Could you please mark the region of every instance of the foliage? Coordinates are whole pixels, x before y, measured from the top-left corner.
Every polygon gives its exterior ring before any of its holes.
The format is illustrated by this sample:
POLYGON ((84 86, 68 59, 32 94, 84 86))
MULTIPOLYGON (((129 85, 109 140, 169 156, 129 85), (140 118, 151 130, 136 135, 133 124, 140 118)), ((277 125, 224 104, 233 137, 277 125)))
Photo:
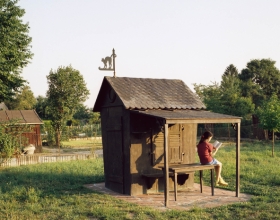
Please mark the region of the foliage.
MULTIPOLYGON (((254 110, 254 105, 250 98, 243 97, 241 96, 240 81, 237 76, 235 71, 231 70, 233 71, 232 75, 231 73, 224 74, 222 77, 221 85, 215 82, 208 86, 199 84, 201 85, 194 84, 194 89, 199 97, 200 97, 206 106, 208 110, 219 113, 243 117, 245 119, 250 120, 252 114, 254 110)), ((232 66, 231 65, 231 69, 234 69, 232 66)), ((227 67, 226 71, 229 71, 227 67)))
POLYGON ((220 84, 216 82, 208 86, 194 84, 194 88, 198 96, 202 99, 208 110, 215 112, 243 117, 242 124, 243 124, 250 120, 252 116, 255 112, 257 107, 261 106, 263 102, 269 98, 273 93, 278 94, 278 99, 280 96, 280 71, 275 66, 275 61, 268 59, 263 59, 259 60, 255 59, 248 62, 246 68, 242 70, 239 75, 237 68, 232 64, 227 67, 222 76, 222 80, 220 84))
POLYGON ((89 94, 89 90, 86 88, 86 84, 82 76, 79 71, 74 69, 70 66, 65 67, 60 67, 55 71, 51 70, 47 78, 49 86, 47 93, 47 100, 48 106, 47 111, 50 116, 52 122, 52 126, 55 132, 56 136, 56 146, 60 147, 61 135, 63 128, 66 124, 66 121, 70 119, 76 111, 79 105, 86 100, 89 94))
POLYGON ((22 136, 22 133, 29 132, 32 128, 31 126, 23 124, 18 124, 16 120, 13 120, 6 123, 1 122, 0 125, 0 146, 1 162, 5 161, 5 160, 10 158, 14 155, 20 155, 23 148, 23 146, 27 145, 28 141, 27 139, 22 136))
POLYGON ((259 119, 260 123, 261 126, 265 129, 267 129, 276 132, 276 131, 280 131, 280 101, 275 93, 270 98, 270 99, 264 102, 262 106, 258 107, 257 111, 257 115, 259 119))
MULTIPOLYGON (((79 125, 92 124, 95 124, 100 123, 100 113, 94 112, 89 108, 82 104, 80 104, 77 108, 77 110, 73 116, 73 119, 79 120, 80 124, 79 125)), ((77 123, 72 125, 78 125, 77 123)))
POLYGON ((41 133, 44 134, 42 139, 43 143, 47 143, 47 144, 52 146, 55 145, 55 132, 51 124, 51 121, 47 120, 44 120, 44 124, 41 127, 41 133))
POLYGON ((208 110, 215 112, 221 112, 221 107, 220 109, 221 103, 221 92, 220 87, 218 83, 215 82, 208 86, 200 84, 194 84, 194 89, 196 93, 200 98, 206 106, 208 110))
POLYGON ((223 75, 224 76, 233 76, 237 77, 238 75, 238 71, 236 67, 232 64, 230 64, 226 69, 223 75))
POLYGON ((240 80, 238 78, 236 73, 235 71, 232 75, 228 75, 224 74, 222 77, 221 86, 220 85, 221 93, 221 102, 222 102, 220 107, 221 109, 221 113, 243 117, 245 119, 251 119, 251 115, 254 111, 255 106, 252 102, 251 98, 241 96, 240 80))
POLYGON ((239 76, 242 82, 242 96, 251 98, 256 106, 257 107, 261 105, 263 101, 270 97, 274 93, 279 94, 278 96, 280 97, 280 72, 275 66, 276 62, 270 59, 263 59, 259 60, 255 59, 247 63, 246 68, 242 70, 239 76))
POLYGON ((91 112, 90 115, 89 124, 100 124, 101 122, 100 113, 98 112, 91 112))
POLYGON ((0 0, 0 101, 3 101, 12 98, 16 91, 24 85, 25 81, 20 75, 22 68, 26 66, 30 61, 33 55, 30 50, 31 38, 28 36, 29 28, 28 24, 24 24, 21 19, 25 13, 24 9, 22 9, 17 5, 18 1, 16 0, 0 0))
POLYGON ((49 119, 49 116, 47 112, 48 101, 47 98, 42 96, 38 96, 36 99, 35 109, 38 115, 41 119, 49 119))
POLYGON ((35 103, 36 105, 36 100, 34 96, 32 91, 31 91, 29 86, 26 85, 23 87, 17 92, 12 100, 9 100, 5 101, 9 109, 14 110, 29 110, 34 109, 35 103))
POLYGON ((273 139, 272 146, 272 155, 274 155, 274 132, 280 131, 280 101, 277 96, 276 94, 273 94, 270 99, 264 102, 262 106, 258 107, 257 111, 257 115, 259 119, 260 123, 260 126, 271 131, 272 131, 272 141, 273 139))

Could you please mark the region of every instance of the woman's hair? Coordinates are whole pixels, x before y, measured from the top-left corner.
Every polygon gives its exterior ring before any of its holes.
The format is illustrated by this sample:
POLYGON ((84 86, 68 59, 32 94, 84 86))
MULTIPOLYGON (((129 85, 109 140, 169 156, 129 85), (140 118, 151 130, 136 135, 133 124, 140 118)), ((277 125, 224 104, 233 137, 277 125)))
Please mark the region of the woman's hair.
POLYGON ((203 142, 209 138, 214 136, 213 135, 210 131, 205 131, 203 135, 202 135, 200 140, 199 143, 199 144, 203 142))

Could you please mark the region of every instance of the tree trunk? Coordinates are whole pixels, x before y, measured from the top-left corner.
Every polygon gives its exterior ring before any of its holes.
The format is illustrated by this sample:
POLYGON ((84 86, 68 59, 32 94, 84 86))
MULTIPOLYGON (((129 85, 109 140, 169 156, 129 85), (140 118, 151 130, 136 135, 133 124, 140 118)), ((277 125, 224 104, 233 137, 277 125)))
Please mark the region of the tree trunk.
POLYGON ((268 130, 266 128, 264 131, 265 140, 267 140, 265 141, 269 140, 268 135, 268 130))
POLYGON ((60 143, 61 133, 59 129, 56 129, 56 139, 55 137, 56 141, 56 145, 58 148, 60 154, 60 143))
POLYGON ((274 138, 275 140, 274 134, 274 130, 272 130, 272 158, 274 155, 274 138))

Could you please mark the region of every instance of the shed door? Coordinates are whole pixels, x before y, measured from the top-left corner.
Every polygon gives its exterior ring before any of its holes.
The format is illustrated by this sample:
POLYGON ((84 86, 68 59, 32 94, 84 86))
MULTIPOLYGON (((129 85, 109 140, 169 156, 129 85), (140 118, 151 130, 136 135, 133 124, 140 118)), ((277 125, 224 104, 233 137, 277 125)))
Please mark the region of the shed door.
POLYGON ((169 138, 168 136, 169 142, 168 148, 169 150, 169 162, 172 163, 178 163, 182 162, 183 157, 182 156, 182 136, 181 125, 179 124, 178 124, 171 126, 169 129, 169 138))
POLYGON ((122 118, 120 117, 109 117, 107 120, 106 130, 107 132, 107 146, 109 146, 107 149, 106 157, 107 165, 106 163, 105 173, 107 184, 109 184, 108 188, 109 188, 120 193, 123 193, 123 152, 122 145, 123 147, 122 132, 122 118))
MULTIPOLYGON (((178 124, 176 124, 169 127, 169 131, 168 140, 169 141, 168 146, 169 163, 181 163, 183 160, 183 155, 182 134, 182 125, 178 124)), ((164 154, 164 133, 160 131, 160 132, 154 135, 153 136, 153 147, 152 151, 155 153, 154 160, 153 166, 154 165, 164 162, 163 158, 164 154)))

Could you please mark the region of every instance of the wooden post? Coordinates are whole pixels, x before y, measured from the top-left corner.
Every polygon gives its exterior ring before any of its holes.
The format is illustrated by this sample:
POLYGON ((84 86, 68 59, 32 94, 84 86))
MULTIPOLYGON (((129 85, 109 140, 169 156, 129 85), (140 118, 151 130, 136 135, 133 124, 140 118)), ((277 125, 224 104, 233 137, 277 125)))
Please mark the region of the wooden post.
POLYGON ((239 197, 240 189, 240 123, 236 123, 236 197, 239 197))
POLYGON ((168 207, 169 205, 169 173, 168 156, 168 124, 165 124, 164 127, 164 183, 165 181, 164 188, 165 202, 165 206, 168 207))

